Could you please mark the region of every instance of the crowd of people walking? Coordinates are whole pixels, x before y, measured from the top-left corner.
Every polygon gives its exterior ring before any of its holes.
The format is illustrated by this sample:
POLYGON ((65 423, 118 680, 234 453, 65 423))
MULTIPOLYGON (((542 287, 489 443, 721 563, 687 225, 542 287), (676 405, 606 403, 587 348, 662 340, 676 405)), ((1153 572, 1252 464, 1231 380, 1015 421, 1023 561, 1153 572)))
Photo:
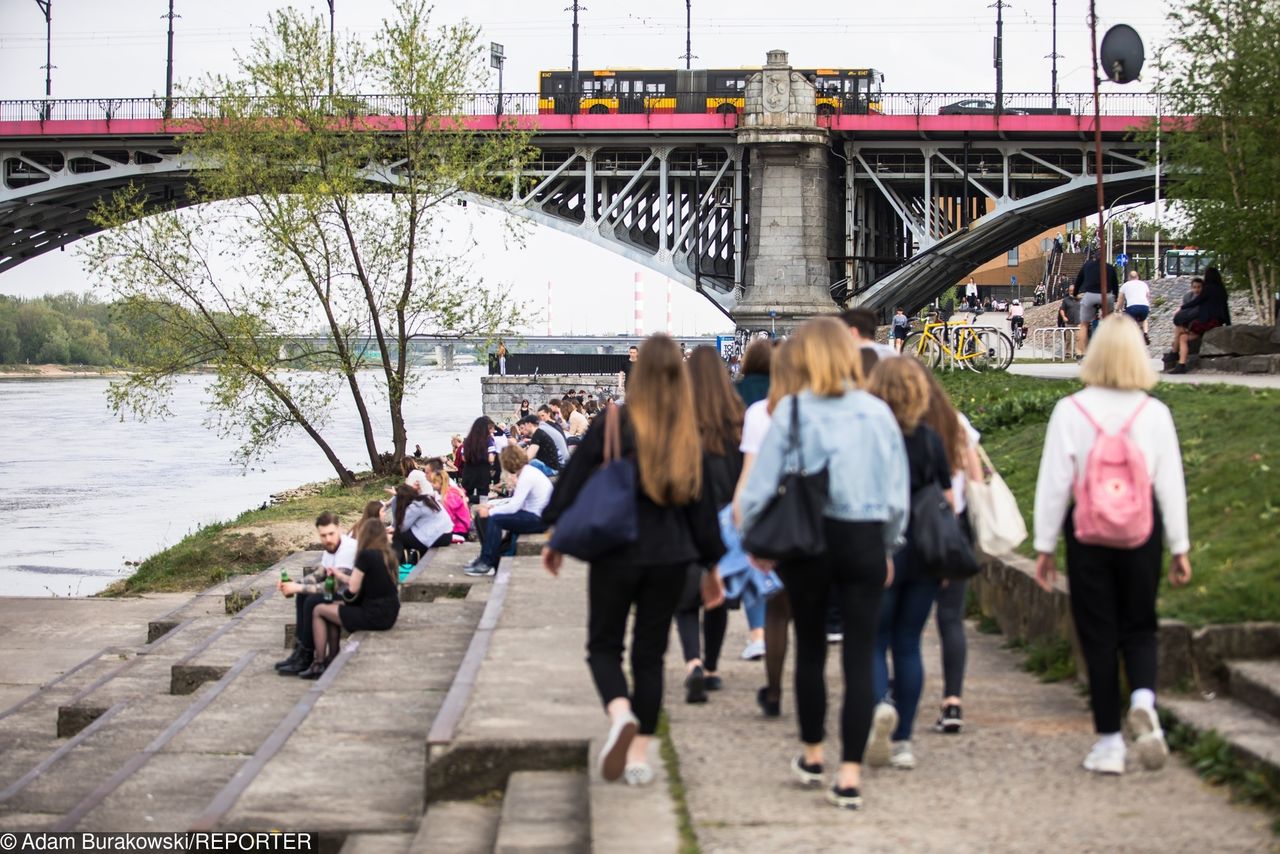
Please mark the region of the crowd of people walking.
MULTIPOLYGON (((700 347, 685 361, 676 342, 659 334, 644 341, 627 379, 625 403, 594 419, 560 473, 540 522, 553 530, 542 565, 557 575, 567 554, 588 562, 588 664, 610 723, 599 759, 603 778, 641 786, 654 778, 649 754, 663 699, 663 660, 673 623, 685 663, 683 693, 687 703, 707 703, 725 683, 720 664, 728 616, 725 600, 741 602, 752 635, 743 657, 764 660, 758 703, 765 718, 781 714, 789 626, 794 630, 793 685, 800 744, 787 772, 802 786, 826 786, 826 799, 841 808, 861 807, 864 764, 910 770, 920 761, 913 746, 924 683, 921 636, 932 613, 943 649, 935 731, 963 733, 964 616, 966 580, 978 571, 966 497, 988 480, 979 435, 927 369, 873 342, 857 309, 842 317, 810 320, 785 341, 754 341, 743 355, 736 391, 717 352, 700 347), (832 765, 823 754, 828 699, 824 664, 834 639, 841 645, 840 758, 832 765), (622 667, 630 619, 630 680, 622 667), (787 535, 783 520, 804 536, 787 535)), ((1050 423, 1036 496, 1037 579, 1047 587, 1056 583, 1056 541, 1065 534, 1073 611, 1088 668, 1097 741, 1082 763, 1089 772, 1118 775, 1126 769, 1121 719, 1126 718, 1140 766, 1159 769, 1168 753, 1155 709, 1155 598, 1164 548, 1172 552, 1171 584, 1190 580, 1184 487, 1176 435, 1167 408, 1144 393, 1155 383, 1136 316, 1117 315, 1098 325, 1082 370, 1086 389, 1060 402, 1050 423), (1120 696, 1120 658, 1131 695, 1120 696)))

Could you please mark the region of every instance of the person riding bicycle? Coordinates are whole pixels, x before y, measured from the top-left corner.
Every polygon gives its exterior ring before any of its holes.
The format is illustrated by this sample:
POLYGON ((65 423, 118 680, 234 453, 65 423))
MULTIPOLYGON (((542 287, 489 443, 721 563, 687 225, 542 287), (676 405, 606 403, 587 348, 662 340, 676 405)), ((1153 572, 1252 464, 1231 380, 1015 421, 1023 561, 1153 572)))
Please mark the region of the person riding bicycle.
POLYGON ((1013 299, 1007 307, 1007 317, 1009 321, 1011 334, 1015 341, 1020 344, 1025 338, 1024 313, 1019 299, 1013 299))

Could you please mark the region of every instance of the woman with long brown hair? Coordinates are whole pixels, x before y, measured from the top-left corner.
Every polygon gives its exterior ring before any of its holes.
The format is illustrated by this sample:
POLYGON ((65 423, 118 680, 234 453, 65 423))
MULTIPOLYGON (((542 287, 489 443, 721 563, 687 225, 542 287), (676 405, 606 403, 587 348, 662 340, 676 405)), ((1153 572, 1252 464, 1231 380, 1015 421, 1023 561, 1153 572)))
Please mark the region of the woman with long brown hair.
POLYGON ((316 649, 314 662, 310 668, 298 675, 304 679, 317 679, 338 654, 341 630, 346 629, 350 634, 359 631, 385 631, 393 627, 397 619, 400 605, 398 597, 398 572, 396 558, 392 552, 385 527, 379 519, 365 519, 357 529, 357 556, 341 602, 328 602, 316 605, 313 611, 313 636, 316 649))
MULTIPOLYGON (((635 459, 638 485, 635 499, 639 537, 599 555, 589 566, 588 664, 612 725, 600 758, 601 774, 610 782, 625 775, 628 785, 650 783, 654 775, 648 761, 648 746, 658 722, 663 690, 663 663, 673 615, 685 584, 686 569, 690 562, 712 567, 724 552, 711 493, 704 483, 702 453, 691 386, 678 345, 668 336, 654 335, 645 341, 630 374, 625 407, 609 411, 594 422, 561 476, 542 519, 554 525, 604 460, 606 423, 618 417, 623 457, 635 459), (630 690, 622 666, 627 620, 634 606, 635 615, 630 658, 634 685, 630 690)), ((563 555, 548 546, 542 553, 543 565, 553 576, 560 573, 563 555)))
MULTIPOLYGON (((717 512, 731 502, 742 467, 742 454, 739 448, 744 407, 732 384, 724 362, 712 347, 701 346, 694 349, 686 363, 694 399, 696 420, 703 450, 704 470, 704 489, 709 490, 717 512)), ((688 570, 686 588, 676 615, 677 628, 686 664, 686 703, 706 702, 708 691, 720 690, 723 682, 716 671, 727 628, 728 614, 723 600, 711 607, 704 607, 702 585, 706 574, 713 589, 720 586, 713 567, 691 564, 688 570), (704 646, 700 646, 699 629, 699 612, 704 646)))
POLYGON ((792 776, 805 786, 823 786, 826 697, 825 666, 827 654, 826 621, 828 601, 834 599, 842 617, 844 694, 841 715, 841 764, 826 798, 837 807, 860 808, 861 765, 871 723, 873 699, 871 665, 876 618, 884 588, 894 571, 886 556, 903 535, 908 511, 908 467, 901 434, 888 408, 855 385, 861 378, 861 363, 845 326, 833 318, 818 318, 803 325, 789 343, 805 374, 805 391, 781 399, 739 500, 747 536, 799 458, 810 473, 825 470, 829 481, 822 514, 825 546, 820 554, 783 561, 776 567, 786 587, 793 614, 796 638, 795 685, 802 751, 791 763, 792 776))
MULTIPOLYGON (((874 703, 871 740, 866 749, 867 764, 874 766, 890 765, 901 770, 912 770, 916 764, 911 739, 924 679, 920 639, 940 586, 913 554, 912 543, 915 533, 908 525, 904 545, 894 553, 894 576, 880 608, 873 661, 874 703), (893 654, 893 681, 890 687, 886 657, 893 654)), ((930 389, 926 369, 914 359, 900 357, 881 360, 872 372, 868 390, 888 404, 902 433, 909 469, 911 495, 936 482, 954 508, 952 473, 943 439, 925 420, 930 407, 930 389)))

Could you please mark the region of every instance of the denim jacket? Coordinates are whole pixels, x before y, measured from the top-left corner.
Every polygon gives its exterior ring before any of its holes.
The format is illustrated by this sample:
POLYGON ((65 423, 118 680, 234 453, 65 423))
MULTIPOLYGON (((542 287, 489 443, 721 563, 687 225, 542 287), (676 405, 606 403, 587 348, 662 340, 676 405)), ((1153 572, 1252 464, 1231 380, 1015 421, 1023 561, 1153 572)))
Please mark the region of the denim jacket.
MULTIPOLYGON (((890 551, 903 542, 910 505, 909 472, 904 442, 897 422, 886 404, 864 391, 851 390, 838 397, 818 397, 806 391, 799 396, 799 420, 800 449, 806 471, 815 471, 827 466, 829 477, 829 490, 824 516, 835 520, 884 522, 885 550, 890 551)), ((791 440, 791 417, 797 399, 792 395, 779 402, 773 414, 772 422, 740 499, 744 530, 749 529, 773 497, 784 474, 799 467, 795 452, 788 452, 791 440)))

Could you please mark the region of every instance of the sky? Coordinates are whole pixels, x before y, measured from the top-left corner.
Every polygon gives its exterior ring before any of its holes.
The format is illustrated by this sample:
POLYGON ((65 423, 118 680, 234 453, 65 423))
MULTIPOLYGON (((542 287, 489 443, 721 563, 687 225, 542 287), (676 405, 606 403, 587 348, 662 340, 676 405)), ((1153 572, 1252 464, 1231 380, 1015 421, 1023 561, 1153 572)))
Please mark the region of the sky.
MULTIPOLYGON (((759 66, 770 48, 788 50, 793 66, 872 66, 884 72, 886 91, 994 92, 992 53, 996 9, 985 0, 901 0, 893 5, 846 0, 692 0, 692 46, 695 67, 759 66)), ((666 278, 571 236, 530 226, 523 246, 509 245, 502 216, 468 207, 451 212, 460 233, 469 229, 486 248, 474 269, 487 280, 512 283, 516 296, 544 314, 528 331, 545 333, 548 283, 553 282, 550 310, 552 331, 615 333, 631 327, 634 273, 643 272, 647 332, 663 331, 666 315, 666 278)), ((168 0, 52 0, 53 97, 58 98, 145 97, 164 90, 168 0)), ((535 92, 538 70, 571 65, 570 0, 438 0, 432 22, 447 24, 466 18, 482 28, 481 40, 501 42, 505 49, 504 90, 535 92)), ((588 0, 580 17, 580 67, 677 67, 685 48, 685 4, 677 0, 588 0)), ((234 73, 237 57, 271 10, 289 5, 327 17, 327 0, 175 0, 175 79, 180 82, 214 72, 234 73)), ((45 18, 34 0, 0 0, 0 99, 39 98, 44 92, 45 18)), ((1053 0, 1011 0, 1004 7, 1004 91, 1049 91, 1053 0)), ((0 293, 26 295, 89 288, 74 243, 63 252, 48 253, 0 275, 0 293)), ((1058 0, 1059 90, 1067 93, 1090 88, 1087 0, 1058 0)), ((1165 0, 1100 1, 1099 30, 1120 22, 1134 26, 1144 38, 1149 57, 1169 33, 1165 0)), ((730 331, 732 324, 706 300, 678 283, 672 287, 672 331, 679 335, 730 331)), ((394 0, 335 0, 337 29, 365 39, 396 9, 394 0)))

